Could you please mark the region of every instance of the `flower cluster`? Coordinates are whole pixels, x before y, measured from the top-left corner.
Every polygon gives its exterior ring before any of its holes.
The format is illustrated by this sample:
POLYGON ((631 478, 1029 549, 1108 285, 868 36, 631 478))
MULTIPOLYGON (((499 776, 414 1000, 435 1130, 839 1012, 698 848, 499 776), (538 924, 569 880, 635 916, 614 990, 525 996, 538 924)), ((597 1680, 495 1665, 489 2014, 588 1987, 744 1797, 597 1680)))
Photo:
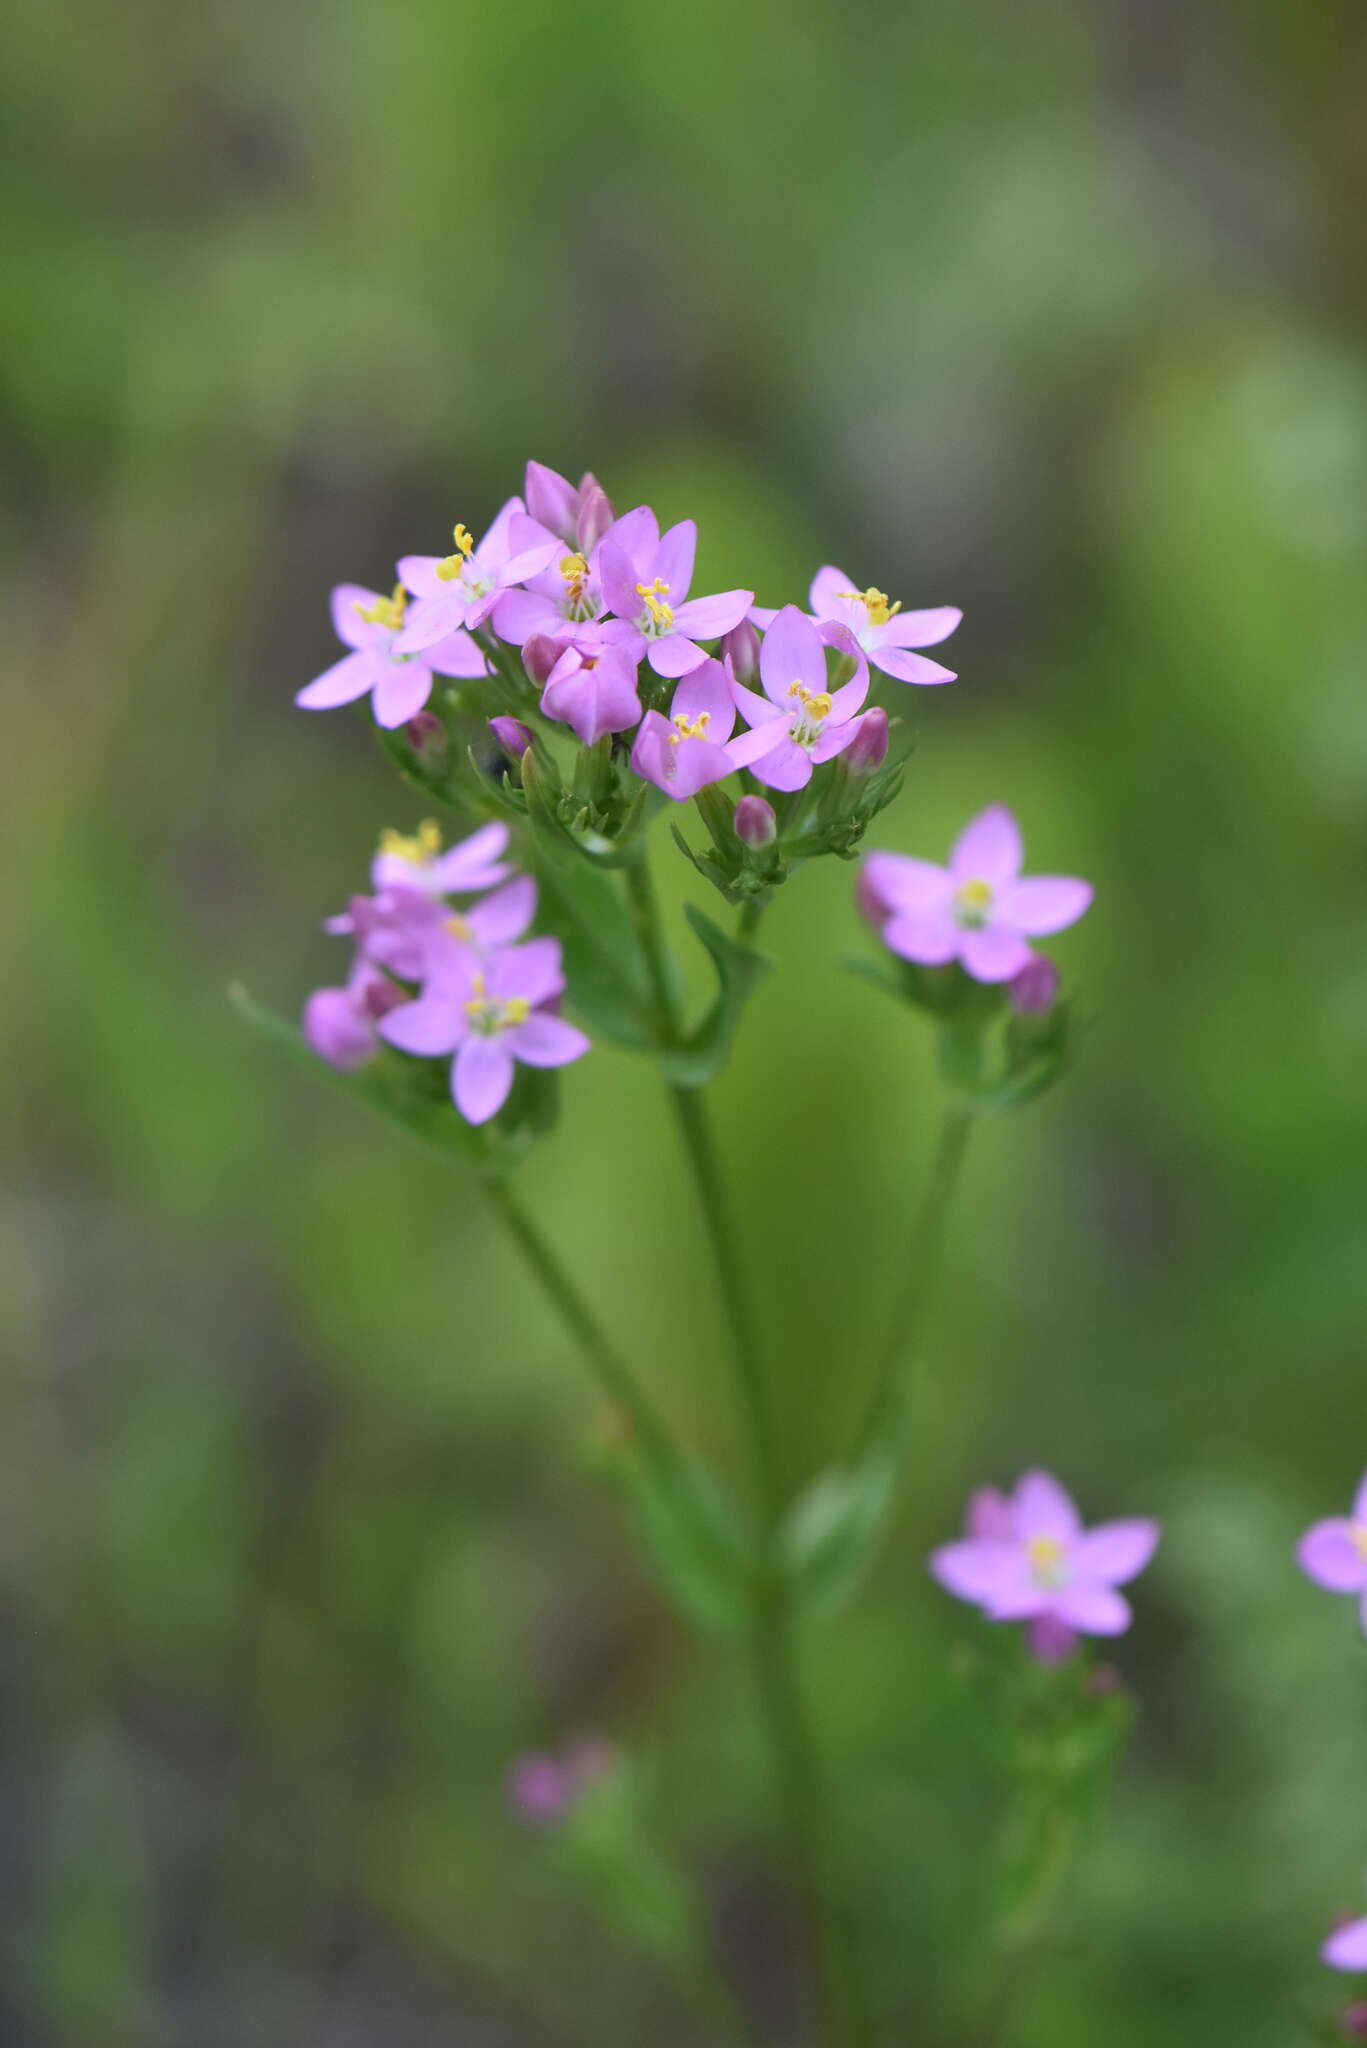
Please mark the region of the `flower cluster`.
POLYGON ((372 864, 371 895, 357 895, 326 929, 354 939, 356 952, 345 984, 315 991, 304 1006, 303 1033, 316 1054, 338 1068, 351 1071, 379 1053, 381 1039, 411 1055, 451 1058, 451 1087, 456 1106, 468 1123, 482 1124, 499 1112, 510 1092, 517 1062, 542 1068, 566 1065, 589 1050, 588 1037, 557 1014, 565 986, 560 943, 551 937, 526 938, 538 906, 535 880, 514 873, 504 859, 510 832, 504 823, 492 823, 445 851, 436 824, 427 820, 412 837, 387 831, 372 864))

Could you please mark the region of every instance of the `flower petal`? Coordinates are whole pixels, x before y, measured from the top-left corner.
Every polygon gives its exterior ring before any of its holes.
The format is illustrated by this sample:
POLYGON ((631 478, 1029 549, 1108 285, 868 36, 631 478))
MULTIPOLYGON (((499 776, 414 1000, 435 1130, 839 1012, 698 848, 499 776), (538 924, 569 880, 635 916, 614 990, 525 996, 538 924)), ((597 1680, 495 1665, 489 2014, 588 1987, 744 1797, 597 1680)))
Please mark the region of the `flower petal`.
POLYGON ((537 884, 531 876, 519 876, 477 903, 468 913, 468 923, 477 942, 486 947, 513 943, 522 937, 534 918, 537 899, 537 884))
POLYGON ((1367 1561, 1357 1543, 1354 1524, 1343 1518, 1321 1520, 1306 1531, 1297 1548, 1297 1558, 1303 1572, 1315 1583, 1328 1590, 1342 1593, 1367 1591, 1367 1561))
POLYGON ((334 708, 356 700, 373 688, 385 664, 383 656, 368 650, 350 653, 335 663, 297 693, 294 701, 297 706, 312 710, 334 708))
POLYGON ((472 1034, 461 1046, 452 1068, 452 1093, 460 1114, 472 1125, 482 1124, 496 1114, 506 1101, 514 1077, 514 1059, 506 1043, 497 1038, 472 1034))
POLYGON ((391 628, 360 617, 360 611, 371 609, 382 594, 348 583, 335 586, 330 595, 330 606, 333 628, 339 640, 349 648, 356 649, 387 642, 391 628))
POLYGON ((799 683, 815 694, 824 691, 826 680, 824 645, 811 621, 794 606, 788 604, 777 613, 762 642, 760 654, 760 674, 765 693, 772 702, 787 710, 793 709, 792 685, 799 683))
POLYGON ((750 591, 734 590, 692 599, 673 607, 677 629, 690 638, 700 640, 717 639, 734 628, 747 616, 753 595, 750 591))
POLYGON ((1117 1635, 1125 1632, 1132 1622, 1132 1611, 1124 1597, 1109 1587, 1079 1581, 1062 1587, 1052 1595, 1051 1607, 1062 1621, 1084 1633, 1107 1635, 1117 1635))
POLYGON ((809 588, 809 603, 811 614, 818 620, 839 620, 847 624, 851 623, 851 600, 849 595, 854 589, 852 582, 841 569, 825 564, 816 573, 809 588))
POLYGON ((402 725, 426 704, 432 688, 432 671, 425 661, 412 660, 401 662, 387 661, 374 689, 375 721, 383 728, 392 729, 402 725))
POLYGON ((895 912, 884 925, 881 934, 886 945, 898 955, 917 964, 932 966, 946 965, 958 957, 963 935, 957 923, 947 911, 932 912, 895 912))
POLYGON ((1034 876, 1011 883, 1001 891, 998 912, 1004 921, 1027 935, 1042 936, 1060 931, 1077 921, 1091 905, 1094 893, 1091 884, 1081 879, 1050 876, 1034 876))
POLYGON ((507 1043, 518 1060, 537 1067, 556 1067, 576 1060, 591 1050, 591 1042, 583 1032, 556 1015, 541 1010, 507 1033, 507 1043))
POLYGON ((489 663, 482 650, 468 632, 460 628, 446 639, 439 641, 424 651, 423 659, 426 666, 439 675, 460 678, 480 678, 490 673, 489 663))
POLYGON ((670 679, 682 677, 701 665, 707 657, 704 651, 682 633, 673 633, 664 637, 647 641, 646 658, 651 668, 660 676, 670 679))
POLYGON ((424 997, 401 1005, 388 1013, 378 1026, 381 1036, 399 1049, 419 1057, 435 1057, 451 1053, 460 1042, 465 1030, 464 1017, 460 1002, 445 994, 440 996, 424 997))
POLYGON ((934 685, 946 683, 956 679, 956 673, 921 655, 893 646, 875 644, 868 649, 870 661, 885 673, 904 683, 919 685, 934 685))
POLYGON ((1013 929, 1004 925, 993 925, 980 929, 968 929, 963 932, 961 956, 966 971, 979 982, 991 984, 1012 979, 1032 956, 1027 942, 1013 929))
POLYGON ((873 629, 874 644, 879 648, 921 648, 940 643, 954 632, 962 620, 962 610, 956 607, 946 606, 897 613, 883 625, 873 629))
MULTIPOLYGON (((732 697, 730 680, 723 665, 715 659, 708 659, 683 678, 675 691, 671 705, 671 716, 680 716, 691 722, 705 714, 708 719, 706 737, 709 743, 720 744, 730 737, 735 723, 735 705, 732 697)), ((771 714, 767 700, 755 699, 763 705, 766 718, 771 714)))
POLYGON ((1016 881, 1024 857, 1019 827, 1012 813, 1004 805, 992 805, 977 815, 961 832, 952 849, 949 866, 959 879, 981 879, 998 886, 1016 881))
MULTIPOLYGON (((754 725, 750 731, 739 734, 727 744, 728 756, 734 769, 745 768, 770 755, 788 739, 790 720, 786 717, 772 717, 765 721, 754 725)), ((749 697, 751 693, 741 691, 742 696, 749 697)))
POLYGON ((1073 1545, 1073 1556, 1079 1572, 1102 1583, 1116 1585, 1127 1583, 1147 1566, 1157 1546, 1161 1532, 1157 1522, 1143 1517, 1101 1524, 1078 1537, 1073 1545))
POLYGON ((1022 1476, 1015 1489, 1014 1500, 1017 1533, 1024 1542, 1036 1537, 1045 1537, 1070 1544, 1081 1532, 1081 1520, 1072 1498, 1052 1475, 1040 1469, 1032 1469, 1022 1476))
POLYGON ((890 909, 909 913, 922 914, 943 910, 951 899, 955 884, 947 869, 931 862, 914 857, 881 851, 870 854, 865 861, 865 871, 877 896, 890 909))
POLYGON ((687 598, 693 575, 697 535, 696 522, 686 518, 669 529, 661 537, 655 554, 652 575, 666 584, 666 597, 676 614, 687 598))
POLYGON ((490 998, 503 1001, 520 998, 535 1006, 560 996, 565 986, 560 940, 544 935, 496 956, 486 967, 486 982, 490 998))
POLYGON ((1322 1960, 1332 1968, 1350 1972, 1367 1971, 1367 1918, 1349 1923, 1335 1930, 1322 1947, 1320 1952, 1322 1960))
MULTIPOLYGON (((750 764, 752 775, 767 786, 784 792, 804 788, 811 778, 812 764, 809 753, 785 734, 775 747, 750 764)), ((740 742, 730 743, 745 745, 743 737, 740 742)))
POLYGON ((1013 1588, 1017 1582, 1019 1557, 1016 1547, 1009 1542, 997 1540, 968 1539, 936 1548, 929 1560, 929 1569, 939 1583, 958 1598, 978 1603, 994 1600, 998 1594, 1013 1588))
POLYGON ((965 1524, 969 1538, 982 1542, 1010 1542, 1014 1535, 1014 1510, 1010 1499, 997 1488, 983 1487, 975 1490, 967 1505, 965 1524))

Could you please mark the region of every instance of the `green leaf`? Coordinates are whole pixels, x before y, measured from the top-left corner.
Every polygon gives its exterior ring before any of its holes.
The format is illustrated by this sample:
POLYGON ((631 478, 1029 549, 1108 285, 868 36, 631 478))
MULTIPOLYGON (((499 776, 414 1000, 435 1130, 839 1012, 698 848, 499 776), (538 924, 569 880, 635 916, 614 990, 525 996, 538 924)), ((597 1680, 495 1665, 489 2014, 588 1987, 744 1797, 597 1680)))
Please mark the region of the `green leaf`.
POLYGON ((894 1504, 898 1464, 894 1446, 878 1445, 853 1467, 831 1467, 818 1475, 792 1505, 779 1536, 779 1557, 793 1589, 797 1610, 805 1619, 829 1619, 849 1601, 870 1566, 894 1504))
POLYGON ((662 1584, 685 1614, 709 1627, 734 1630, 745 1625, 756 1563, 753 1544, 745 1521, 716 1475, 699 1459, 673 1455, 649 1455, 630 1438, 614 1448, 610 1468, 632 1503, 640 1533, 662 1584))
POLYGON ((718 992, 700 1023, 684 1042, 670 1051, 662 1063, 667 1080, 677 1087, 700 1087, 715 1076, 724 1064, 741 1014, 754 989, 770 965, 764 955, 730 937, 695 907, 687 904, 684 912, 690 926, 712 959, 718 977, 718 992))

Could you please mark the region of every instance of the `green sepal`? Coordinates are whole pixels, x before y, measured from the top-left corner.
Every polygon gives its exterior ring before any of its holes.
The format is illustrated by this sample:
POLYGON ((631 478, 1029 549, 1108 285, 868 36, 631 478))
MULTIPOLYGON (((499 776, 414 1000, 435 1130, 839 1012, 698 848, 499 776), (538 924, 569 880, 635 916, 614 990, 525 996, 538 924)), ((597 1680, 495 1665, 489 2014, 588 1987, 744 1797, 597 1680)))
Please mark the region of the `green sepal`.
POLYGON ((790 1582, 796 1612, 806 1621, 830 1620, 849 1602, 872 1564, 895 1502, 899 1461, 895 1444, 878 1444, 852 1466, 831 1466, 817 1475, 792 1504, 778 1535, 779 1562, 790 1582))
POLYGON ((734 886, 732 877, 713 853, 697 853, 688 844, 678 826, 671 821, 670 830, 677 847, 700 875, 720 892, 729 905, 735 906, 745 900, 742 891, 734 886))
POLYGON ((697 1088, 712 1079, 724 1065, 741 1015, 748 1000, 770 964, 764 955, 732 938, 693 905, 685 905, 685 918, 712 960, 718 980, 716 997, 700 1022, 684 1041, 668 1050, 662 1058, 663 1071, 671 1086, 697 1088))

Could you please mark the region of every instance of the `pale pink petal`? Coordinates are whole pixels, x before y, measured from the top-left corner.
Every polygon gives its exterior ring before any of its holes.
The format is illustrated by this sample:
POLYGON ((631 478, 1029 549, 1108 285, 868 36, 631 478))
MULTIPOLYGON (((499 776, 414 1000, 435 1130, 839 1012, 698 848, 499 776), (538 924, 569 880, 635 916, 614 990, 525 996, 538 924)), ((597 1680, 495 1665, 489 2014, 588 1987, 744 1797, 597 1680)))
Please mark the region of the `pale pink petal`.
POLYGON ((548 596, 536 591, 514 588, 502 591, 491 615, 494 631, 506 642, 521 647, 536 633, 555 634, 565 623, 562 613, 548 596))
POLYGON ((581 494, 563 475, 535 461, 527 461, 524 479, 524 499, 530 515, 561 538, 568 546, 573 544, 581 494))
POLYGON ((455 581, 439 585, 439 594, 418 598, 407 610, 404 627, 393 642, 392 651, 399 655, 417 653, 449 637, 466 623, 467 613, 470 609, 463 585, 455 581))
POLYGON ((1051 1600, 1052 1609, 1064 1623, 1085 1633, 1105 1635, 1117 1635, 1125 1632, 1131 1624, 1132 1614, 1127 1601, 1110 1587, 1078 1582, 1063 1587, 1054 1593, 1051 1600))
MULTIPOLYGON (((671 703, 671 716, 680 716, 691 722, 704 714, 709 719, 706 736, 709 743, 720 744, 729 738, 735 723, 735 707, 731 693, 731 683, 725 668, 716 659, 707 659, 679 682, 671 703)), ((756 698, 756 704, 762 704, 766 719, 771 715, 771 709, 766 700, 756 698)))
POLYGON ((1116 1585, 1127 1583, 1144 1569, 1152 1558, 1160 1537, 1159 1525, 1154 1520, 1135 1518, 1102 1524, 1080 1535, 1074 1542, 1072 1556, 1079 1572, 1102 1583, 1116 1585))
MULTIPOLYGON (((775 706, 768 699, 750 690, 744 685, 732 679, 730 685, 732 701, 751 727, 761 727, 772 725, 776 718, 775 706)), ((782 716, 786 727, 788 715, 786 710, 782 716)))
POLYGON ((425 661, 412 660, 401 662, 387 662, 374 690, 374 713, 376 721, 381 727, 392 729, 402 725, 426 704, 432 688, 432 671, 425 661))
POLYGON ((882 650, 890 647, 921 648, 940 643, 957 629, 963 615, 959 608, 950 606, 898 612, 882 626, 872 628, 872 643, 882 650))
POLYGON ((777 608, 764 607, 753 604, 748 615, 750 620, 762 630, 767 630, 777 615, 777 608))
POLYGON ((460 1047, 452 1068, 452 1090, 456 1106, 468 1123, 478 1125, 488 1121, 504 1104, 511 1088, 514 1074, 514 1059, 507 1045, 498 1038, 471 1034, 460 1047))
POLYGON ((417 1056, 439 1056, 451 1053, 459 1043, 465 1030, 463 1010, 458 1000, 442 996, 422 998, 394 1009, 381 1019, 378 1029, 382 1037, 401 1050, 417 1056))
POLYGON ((865 870, 879 899, 890 909, 916 914, 944 911, 953 896, 955 884, 947 869, 924 859, 888 852, 874 852, 865 859, 865 870))
POLYGON ((807 751, 789 738, 784 736, 772 750, 751 763, 751 771, 759 781, 771 788, 786 792, 805 787, 812 775, 812 762, 807 751))
POLYGON ((436 556, 407 555, 399 560, 396 567, 398 581, 416 599, 430 599, 448 594, 449 586, 437 573, 444 558, 436 556))
POLYGON ((687 598, 693 575, 697 535, 696 522, 687 518, 667 530, 660 539, 653 564, 652 579, 660 579, 667 585, 665 597, 676 613, 687 598))
POLYGON ((484 653, 468 632, 459 629, 446 639, 438 642, 425 650, 422 658, 426 666, 441 676, 471 679, 482 677, 490 673, 489 663, 484 653))
POLYGON ((348 654, 299 691, 294 700, 297 706, 312 710, 332 708, 354 701, 372 689, 387 664, 383 656, 367 650, 348 654))
POLYGON ((994 925, 979 929, 965 929, 962 935, 961 959, 968 974, 982 983, 995 983, 1010 980, 1032 957, 1028 944, 1016 931, 1004 925, 994 925))
POLYGON ((869 659, 874 665, 893 678, 908 684, 923 685, 943 684, 956 679, 956 673, 922 655, 893 646, 873 643, 868 649, 869 659))
POLYGON ((520 876, 481 899, 466 915, 473 935, 479 944, 486 947, 511 943, 520 938, 532 922, 537 903, 537 884, 531 876, 520 876))
POLYGON ((833 722, 842 723, 851 719, 860 711, 866 699, 869 685, 868 669, 861 656, 856 674, 832 694, 830 711, 827 717, 833 722))
POLYGON ((1071 1543, 1081 1532, 1081 1521, 1071 1496, 1051 1474, 1039 1469, 1032 1469, 1023 1475, 1015 1488, 1014 1500, 1017 1534, 1026 1542, 1036 1537, 1046 1537, 1058 1542, 1071 1543))
POLYGON ((957 923, 947 911, 923 913, 894 913, 883 927, 882 937, 891 950, 914 963, 929 966, 945 965, 958 957, 962 935, 957 923))
MULTIPOLYGON (((855 589, 851 581, 839 568, 827 565, 818 570, 812 581, 809 592, 809 604, 812 615, 819 620, 840 620, 846 623, 851 623, 851 606, 849 594, 855 589)), ((863 615, 863 607, 859 606, 859 613, 863 615)))
POLYGON ((1058 932, 1077 921, 1086 911, 1093 899, 1093 887, 1085 880, 1048 876, 1035 876, 1013 882, 1001 890, 997 912, 1005 922, 1027 935, 1042 936, 1058 932))
POLYGON ((1010 1499, 997 1488, 984 1487, 974 1490, 967 1505, 965 1524, 969 1538, 981 1542, 1010 1542, 1014 1535, 1014 1511, 1010 1499))
POLYGON ((1357 1541, 1358 1526, 1343 1518, 1321 1520, 1306 1531, 1298 1546, 1297 1555, 1301 1568, 1309 1578, 1325 1589, 1343 1593, 1367 1591, 1367 1557, 1357 1541))
POLYGON ((674 633, 647 643, 646 658, 652 669, 665 679, 675 679, 689 673, 707 659, 704 651, 681 633, 674 633))
POLYGON ((1003 805, 993 805, 977 815, 961 832, 952 849, 949 866, 959 879, 981 879, 998 886, 1015 881, 1020 871, 1023 855, 1020 831, 1013 814, 1003 805))
POLYGON ((1367 1475, 1364 1476, 1358 1487, 1354 1502, 1353 1515, 1354 1520, 1367 1527, 1367 1475))
POLYGON ((610 534, 604 539, 599 552, 598 569, 606 603, 619 618, 633 622, 638 620, 644 609, 642 598, 636 589, 637 577, 634 563, 610 534))
POLYGON ((361 586, 347 583, 334 587, 330 596, 331 615, 334 631, 343 644, 354 649, 387 643, 391 629, 360 617, 360 610, 372 608, 381 595, 361 586))
POLYGON ((972 1539, 945 1545, 935 1550, 929 1560, 929 1569, 938 1582, 958 1598, 980 1603, 993 1600, 1001 1591, 1013 1589, 1018 1579, 1018 1554, 1014 1545, 1004 1541, 972 1539))
POLYGON ((547 936, 534 939, 494 958, 486 968, 486 982, 489 996, 496 1001, 519 997, 534 1005, 554 999, 562 993, 565 985, 562 962, 562 949, 559 940, 547 936))
POLYGON ((543 1011, 536 1012, 507 1033, 507 1043, 517 1059, 527 1064, 540 1067, 556 1067, 578 1059, 591 1050, 591 1042, 583 1032, 559 1017, 543 1011))
POLYGON ((1322 1960, 1332 1968, 1349 1972, 1367 1971, 1367 1919, 1361 1919, 1337 1928, 1324 1944, 1320 1952, 1322 1960))
POLYGON ((633 562, 639 557, 653 559, 659 543, 659 529, 655 514, 649 506, 641 505, 628 511, 615 520, 604 537, 604 543, 609 542, 633 562))
POLYGON ((826 666, 824 645, 811 621, 794 606, 788 605, 779 611, 764 637, 760 654, 760 674, 765 693, 772 702, 790 710, 793 706, 792 685, 796 682, 815 694, 825 690, 826 666))
POLYGON ((753 594, 747 591, 733 590, 690 600, 674 607, 676 629, 691 639, 702 640, 718 639, 739 624, 747 615, 753 594))
POLYGON ((820 765, 844 751, 857 738, 859 727, 857 721, 836 722, 833 717, 828 719, 810 749, 810 757, 813 765, 820 765))
POLYGON ((772 717, 728 742, 726 751, 734 769, 745 768, 771 754, 788 739, 790 720, 786 717, 772 717))

